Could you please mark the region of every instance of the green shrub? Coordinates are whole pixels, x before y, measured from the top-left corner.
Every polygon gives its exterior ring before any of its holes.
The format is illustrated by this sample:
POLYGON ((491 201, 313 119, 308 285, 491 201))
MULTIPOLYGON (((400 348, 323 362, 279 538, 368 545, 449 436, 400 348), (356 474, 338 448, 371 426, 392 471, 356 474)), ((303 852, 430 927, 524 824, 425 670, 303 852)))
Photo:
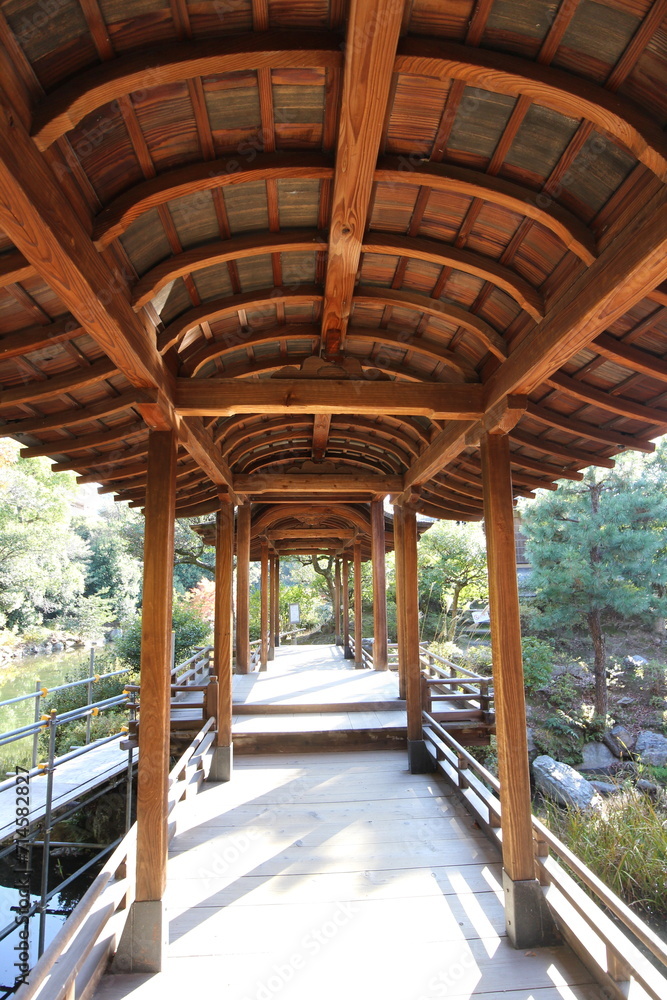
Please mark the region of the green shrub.
MULTIPOLYGON (((174 602, 172 618, 172 627, 175 633, 175 658, 177 664, 186 659, 199 647, 206 645, 210 637, 210 625, 202 616, 199 610, 191 606, 187 601, 180 600, 174 602)), ((115 651, 123 663, 136 670, 140 669, 141 651, 141 617, 140 615, 124 626, 124 635, 115 642, 115 651)))
MULTIPOLYGON (((42 704, 44 715, 54 709, 60 715, 84 706, 88 699, 88 686, 83 684, 76 687, 54 692, 46 697, 42 704)), ((127 709, 122 707, 105 710, 91 719, 91 741, 117 732, 127 719, 127 709)), ((60 755, 67 752, 72 744, 85 744, 86 718, 59 725, 56 731, 56 753, 60 755)), ((102 677, 92 685, 92 700, 97 702, 120 695, 131 678, 129 670, 113 677, 102 677)), ((119 663, 107 654, 96 658, 95 667, 97 676, 119 669, 119 663)), ((62 681, 63 684, 89 677, 89 663, 82 663, 79 667, 68 673, 62 681)), ((40 758, 45 760, 48 753, 48 731, 40 732, 40 758)))
POLYGON ((568 715, 561 710, 557 711, 540 722, 536 721, 533 727, 533 737, 536 745, 540 752, 564 763, 575 765, 581 762, 585 734, 583 726, 579 720, 568 715))
POLYGON ((580 701, 580 693, 577 685, 572 675, 566 672, 556 677, 549 691, 548 697, 550 704, 566 713, 574 708, 580 701))
POLYGON ((492 651, 490 645, 482 644, 477 645, 470 645, 464 650, 461 661, 462 665, 473 671, 490 676, 492 672, 492 651))
POLYGON ((548 642, 532 636, 522 637, 522 649, 524 676, 524 682, 527 690, 532 691, 547 685, 551 677, 555 652, 553 646, 548 642))
POLYGON ((649 797, 630 789, 606 799, 600 812, 583 814, 575 810, 562 810, 552 805, 546 805, 547 824, 586 865, 629 905, 654 919, 664 920, 667 915, 667 800, 663 794, 654 803, 649 797))

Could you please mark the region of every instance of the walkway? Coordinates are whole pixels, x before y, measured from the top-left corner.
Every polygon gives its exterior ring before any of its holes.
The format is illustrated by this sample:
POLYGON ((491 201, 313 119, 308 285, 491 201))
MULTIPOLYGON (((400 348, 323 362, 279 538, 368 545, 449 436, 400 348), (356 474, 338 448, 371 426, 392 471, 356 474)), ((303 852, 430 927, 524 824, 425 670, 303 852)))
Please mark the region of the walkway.
POLYGON ((367 752, 307 755, 300 758, 254 757, 238 761, 231 783, 204 785, 199 794, 178 807, 169 863, 167 898, 170 921, 170 952, 165 971, 155 975, 104 976, 95 995, 98 1000, 162 1000, 166 997, 219 997, 228 1000, 303 1000, 345 998, 352 1000, 424 1000, 437 997, 526 1000, 603 1000, 587 972, 566 947, 515 952, 505 939, 498 853, 434 775, 408 775, 403 752, 367 752))
MULTIPOLYGON (((94 789, 127 771, 129 751, 120 749, 118 740, 97 745, 92 744, 88 752, 57 766, 55 772, 52 804, 54 810, 59 810, 78 799, 83 798, 94 789)), ((0 842, 12 837, 16 830, 16 794, 15 781, 11 779, 0 785, 0 842)), ((47 776, 46 772, 31 777, 29 784, 30 792, 30 823, 34 823, 44 818, 47 787, 47 776)), ((133 756, 136 762, 137 753, 136 749, 133 756)))
MULTIPOLYGON (((405 705, 398 697, 398 679, 395 671, 374 671, 366 669, 355 669, 353 661, 344 659, 342 648, 334 645, 286 646, 276 648, 274 660, 268 662, 267 671, 233 676, 233 736, 236 748, 249 744, 252 736, 315 734, 348 733, 352 731, 368 733, 385 730, 403 732, 406 726, 405 705)), ((264 739, 259 748, 266 750, 274 749, 264 739)))

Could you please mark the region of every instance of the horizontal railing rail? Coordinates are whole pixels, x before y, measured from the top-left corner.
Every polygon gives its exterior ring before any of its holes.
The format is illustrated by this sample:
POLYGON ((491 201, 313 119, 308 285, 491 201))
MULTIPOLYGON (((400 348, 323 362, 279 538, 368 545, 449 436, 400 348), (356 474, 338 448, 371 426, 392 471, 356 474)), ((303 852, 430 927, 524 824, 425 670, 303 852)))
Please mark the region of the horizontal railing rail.
MULTIPOLYGON (((634 980, 651 1000, 663 1000, 667 995, 667 944, 643 921, 534 815, 532 821, 535 852, 535 873, 564 938, 611 996, 623 1000, 632 994, 630 984, 634 980), (648 950, 654 957, 656 964, 648 959, 642 949, 648 950)), ((426 710, 423 714, 424 737, 439 771, 456 790, 482 829, 500 846, 502 825, 499 781, 426 710)))
MULTIPOLYGON (((116 951, 136 893, 136 823, 117 847, 31 972, 28 982, 19 987, 15 1000, 34 1000, 38 997, 47 997, 51 1000, 68 1000, 72 996, 91 995, 110 958, 116 951)), ((198 732, 189 746, 170 772, 168 810, 169 816, 178 803, 197 789, 205 776, 212 749, 215 720, 211 717, 198 732)), ((170 835, 175 831, 172 823, 170 835)))
POLYGON ((447 714, 450 722, 458 720, 462 722, 476 720, 487 725, 493 725, 493 687, 491 678, 477 673, 452 661, 430 649, 426 643, 420 643, 421 685, 422 709, 430 714, 438 708, 441 719, 447 714))

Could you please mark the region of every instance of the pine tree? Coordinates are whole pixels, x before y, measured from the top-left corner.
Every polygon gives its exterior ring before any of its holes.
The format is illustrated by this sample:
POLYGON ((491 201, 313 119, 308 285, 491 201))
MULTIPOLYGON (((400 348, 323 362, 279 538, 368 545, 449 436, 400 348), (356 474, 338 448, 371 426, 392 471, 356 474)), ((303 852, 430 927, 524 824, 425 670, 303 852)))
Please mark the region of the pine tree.
POLYGON ((531 582, 535 588, 544 624, 553 627, 581 624, 587 628, 594 650, 595 712, 600 718, 607 715, 606 652, 606 629, 611 615, 627 618, 641 614, 664 615, 667 603, 663 595, 667 581, 667 562, 663 559, 667 536, 667 499, 664 463, 643 464, 634 457, 621 461, 613 472, 590 468, 582 481, 562 484, 557 492, 542 496, 526 507, 523 522, 532 569, 531 582))

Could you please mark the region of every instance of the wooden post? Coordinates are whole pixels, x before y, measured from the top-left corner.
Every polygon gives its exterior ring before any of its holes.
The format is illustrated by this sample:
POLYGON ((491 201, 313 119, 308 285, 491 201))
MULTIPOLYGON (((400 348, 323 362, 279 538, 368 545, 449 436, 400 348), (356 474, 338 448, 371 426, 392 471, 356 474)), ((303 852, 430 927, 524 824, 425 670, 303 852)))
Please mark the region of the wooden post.
POLYGON ((358 669, 363 668, 362 644, 363 634, 362 601, 361 572, 361 542, 357 539, 354 543, 354 552, 353 556, 354 566, 354 592, 353 596, 354 610, 354 632, 355 666, 358 669))
POLYGON ((136 899, 119 948, 119 970, 160 972, 167 948, 167 922, 163 902, 167 870, 168 830, 167 817, 170 725, 170 675, 177 439, 174 431, 151 431, 149 435, 146 490, 141 655, 141 711, 139 729, 139 757, 137 787, 137 836, 136 899))
POLYGON ((527 748, 525 704, 517 575, 516 567, 509 441, 507 434, 484 434, 481 443, 485 527, 488 560, 489 600, 498 750, 498 765, 502 822, 502 845, 507 931, 515 947, 532 947, 549 939, 553 931, 535 873, 531 815, 530 781, 527 748))
POLYGON ((349 568, 350 562, 348 556, 343 556, 342 561, 342 574, 341 578, 342 596, 342 640, 344 651, 344 657, 351 660, 352 656, 349 640, 350 623, 349 604, 349 568))
POLYGON ((382 500, 375 500, 370 503, 371 513, 371 539, 373 587, 374 635, 373 657, 375 670, 386 670, 388 666, 387 651, 387 615, 386 592, 385 551, 385 533, 384 508, 382 500))
POLYGON ((341 634, 341 567, 340 558, 336 556, 334 564, 334 577, 335 583, 334 598, 334 622, 335 644, 340 646, 342 641, 341 634))
POLYGON ((279 647, 281 643, 280 638, 280 559, 277 555, 274 560, 275 578, 274 601, 274 622, 275 626, 274 643, 275 647, 279 647))
POLYGON ((433 770, 433 763, 423 740, 421 675, 420 671, 417 542, 416 513, 412 510, 403 508, 398 515, 399 525, 399 543, 401 550, 402 583, 399 592, 402 607, 399 613, 402 629, 405 685, 407 708, 407 727, 409 767, 412 773, 420 773, 433 770))
POLYGON ((269 635, 268 658, 271 662, 275 657, 276 608, 275 594, 276 582, 276 573, 277 557, 272 555, 269 559, 269 571, 270 575, 269 590, 269 635))
POLYGON ((245 504, 237 509, 237 613, 236 636, 237 672, 247 674, 250 666, 249 635, 249 574, 250 554, 251 508, 249 504, 245 504))
POLYGON ((232 642, 233 586, 234 506, 223 499, 217 515, 216 533, 215 596, 214 645, 215 666, 218 682, 217 730, 215 750, 209 776, 210 781, 230 780, 232 765, 232 642))
POLYGON ((405 673, 406 656, 405 643, 404 602, 402 592, 404 580, 404 567, 403 563, 404 551, 404 529, 403 508, 394 505, 394 537, 396 606, 398 655, 399 697, 404 700, 406 696, 405 673))
POLYGON ((264 537, 261 541, 261 561, 260 596, 261 600, 260 611, 261 644, 260 647, 260 671, 266 671, 267 667, 269 641, 268 643, 269 625, 269 569, 268 540, 264 537))

